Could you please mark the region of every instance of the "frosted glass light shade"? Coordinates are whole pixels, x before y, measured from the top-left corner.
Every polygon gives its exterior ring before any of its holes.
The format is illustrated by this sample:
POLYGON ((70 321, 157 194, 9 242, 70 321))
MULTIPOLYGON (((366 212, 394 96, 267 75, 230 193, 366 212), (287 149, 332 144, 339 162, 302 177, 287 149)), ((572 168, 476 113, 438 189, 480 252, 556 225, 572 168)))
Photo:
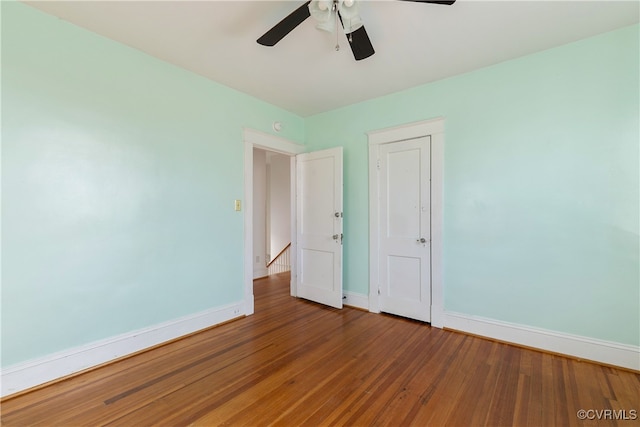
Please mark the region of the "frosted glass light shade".
POLYGON ((344 0, 339 3, 338 9, 340 13, 345 34, 349 34, 363 26, 361 18, 359 14, 359 2, 354 0, 344 0))
POLYGON ((335 16, 331 6, 333 2, 329 2, 328 8, 325 0, 312 0, 309 5, 309 10, 312 17, 316 22, 316 28, 324 31, 331 32, 335 31, 335 16))

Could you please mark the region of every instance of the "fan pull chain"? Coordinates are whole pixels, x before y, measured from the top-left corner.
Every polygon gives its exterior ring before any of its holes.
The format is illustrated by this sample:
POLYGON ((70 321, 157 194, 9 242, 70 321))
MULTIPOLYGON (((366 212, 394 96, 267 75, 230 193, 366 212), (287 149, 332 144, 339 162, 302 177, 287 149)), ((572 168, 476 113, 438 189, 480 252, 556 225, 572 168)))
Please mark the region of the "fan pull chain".
POLYGON ((335 0, 333 6, 335 16, 336 26, 335 24, 336 34, 336 43, 335 50, 338 51, 340 50, 339 41, 339 29, 338 31, 339 25, 338 27, 339 21, 339 17, 337 7, 337 3, 335 0))

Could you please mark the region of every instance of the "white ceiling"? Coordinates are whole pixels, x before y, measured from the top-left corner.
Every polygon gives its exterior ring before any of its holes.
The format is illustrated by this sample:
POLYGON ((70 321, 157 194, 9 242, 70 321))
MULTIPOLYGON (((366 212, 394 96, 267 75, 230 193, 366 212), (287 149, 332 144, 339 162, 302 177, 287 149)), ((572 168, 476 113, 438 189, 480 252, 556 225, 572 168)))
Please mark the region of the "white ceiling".
POLYGON ((336 35, 316 30, 310 17, 274 47, 265 47, 257 44, 255 40, 304 1, 238 1, 39 1, 28 4, 65 20, 283 108, 304 117, 466 72, 639 22, 639 1, 495 1, 459 0, 451 6, 395 1, 364 1, 360 13, 377 54, 363 61, 355 62, 344 34, 340 35, 341 51, 335 52, 336 35))

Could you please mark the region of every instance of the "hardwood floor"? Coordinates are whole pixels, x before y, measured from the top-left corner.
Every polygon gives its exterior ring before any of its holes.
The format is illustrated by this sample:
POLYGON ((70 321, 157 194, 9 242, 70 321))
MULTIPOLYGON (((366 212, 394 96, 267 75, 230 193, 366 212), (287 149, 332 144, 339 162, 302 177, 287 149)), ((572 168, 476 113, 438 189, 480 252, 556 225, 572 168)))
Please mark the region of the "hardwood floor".
POLYGON ((210 329, 141 354, 2 402, 1 419, 3 426, 45 425, 50 426, 104 425, 131 426, 158 425, 243 425, 314 426, 319 425, 470 426, 474 425, 507 426, 640 425, 640 374, 538 352, 435 328, 419 322, 347 308, 338 310, 289 297, 287 273, 255 281, 256 314, 210 329), (578 418, 578 411, 584 408, 589 419, 583 421, 578 418))

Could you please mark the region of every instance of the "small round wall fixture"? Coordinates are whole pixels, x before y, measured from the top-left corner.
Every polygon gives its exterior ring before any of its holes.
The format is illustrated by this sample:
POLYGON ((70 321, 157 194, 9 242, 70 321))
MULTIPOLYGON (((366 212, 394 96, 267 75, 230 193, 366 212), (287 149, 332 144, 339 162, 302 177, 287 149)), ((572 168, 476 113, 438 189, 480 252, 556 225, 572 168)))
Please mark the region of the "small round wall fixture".
POLYGON ((283 129, 283 126, 281 122, 277 121, 275 123, 274 121, 272 126, 274 131, 279 132, 283 129))

